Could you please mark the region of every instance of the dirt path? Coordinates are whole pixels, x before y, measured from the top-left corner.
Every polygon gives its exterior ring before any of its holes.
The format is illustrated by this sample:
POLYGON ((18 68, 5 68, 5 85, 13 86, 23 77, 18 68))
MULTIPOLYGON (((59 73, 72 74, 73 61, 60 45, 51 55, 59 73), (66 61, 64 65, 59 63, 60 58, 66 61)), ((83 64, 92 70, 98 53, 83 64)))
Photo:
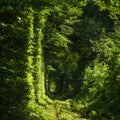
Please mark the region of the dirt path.
POLYGON ((55 116, 55 120, 59 120, 59 115, 58 114, 56 102, 54 100, 53 107, 53 108, 55 116))

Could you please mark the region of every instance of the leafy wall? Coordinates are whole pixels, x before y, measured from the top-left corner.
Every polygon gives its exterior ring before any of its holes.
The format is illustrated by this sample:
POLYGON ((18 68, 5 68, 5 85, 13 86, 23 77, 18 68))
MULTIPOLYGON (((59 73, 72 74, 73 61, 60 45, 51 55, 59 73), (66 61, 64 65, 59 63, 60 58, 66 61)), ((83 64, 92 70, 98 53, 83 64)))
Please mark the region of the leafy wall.
POLYGON ((61 1, 53 0, 55 1, 45 0, 44 1, 38 0, 34 1, 30 0, 29 2, 24 0, 20 1, 8 1, 2 0, 0 3, 0 86, 0 116, 2 120, 75 120, 80 120, 84 119, 97 120, 115 120, 119 119, 120 104, 119 103, 120 99, 119 95, 120 79, 120 31, 119 27, 120 13, 120 4, 118 0, 112 1, 113 0, 103 1, 100 0, 96 1, 89 1, 85 0, 81 1, 77 0, 65 1, 61 1))

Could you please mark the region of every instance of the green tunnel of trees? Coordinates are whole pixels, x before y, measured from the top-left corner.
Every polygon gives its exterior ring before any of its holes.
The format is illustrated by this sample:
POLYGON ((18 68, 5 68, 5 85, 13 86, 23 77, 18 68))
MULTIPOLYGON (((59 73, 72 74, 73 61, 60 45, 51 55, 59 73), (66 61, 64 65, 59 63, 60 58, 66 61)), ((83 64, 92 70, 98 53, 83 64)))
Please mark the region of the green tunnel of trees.
POLYGON ((119 0, 67 0, 69 1, 61 0, 28 0, 30 1, 22 0, 11 1, 1 0, 0 3, 0 119, 3 120, 84 120, 82 119, 91 120, 119 120, 120 118, 119 112, 120 112, 120 59, 120 4, 119 0))

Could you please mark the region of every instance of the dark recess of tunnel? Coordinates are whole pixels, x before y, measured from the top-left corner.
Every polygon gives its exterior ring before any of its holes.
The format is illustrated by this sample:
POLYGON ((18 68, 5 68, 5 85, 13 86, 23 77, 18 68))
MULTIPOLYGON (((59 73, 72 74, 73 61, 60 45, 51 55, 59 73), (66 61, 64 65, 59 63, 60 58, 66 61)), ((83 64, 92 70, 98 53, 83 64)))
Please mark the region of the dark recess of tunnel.
MULTIPOLYGON (((75 97, 78 94, 80 94, 82 83, 83 85, 84 73, 85 69, 96 57, 97 53, 92 51, 91 50, 92 44, 90 43, 90 39, 97 40, 99 40, 103 28, 105 28, 106 32, 112 32, 113 30, 113 26, 114 24, 112 19, 110 19, 108 11, 101 11, 99 10, 99 6, 96 5, 92 2, 88 2, 88 3, 85 7, 81 8, 83 9, 83 14, 77 18, 81 20, 80 21, 79 23, 73 25, 74 30, 75 29, 74 33, 68 36, 68 37, 74 44, 75 45, 71 46, 72 50, 76 52, 77 51, 81 57, 80 58, 77 64, 78 64, 78 66, 76 70, 71 73, 72 74, 72 78, 70 78, 64 73, 59 73, 60 71, 58 70, 55 74, 54 72, 47 75, 45 84, 46 94, 48 96, 52 99, 64 100, 75 97), (57 81, 55 77, 54 80, 53 80, 57 87, 54 92, 51 92, 50 89, 50 80, 54 75, 58 75, 58 79, 57 81), (79 45, 86 48, 87 46, 86 51, 82 52, 79 48, 79 45), (92 31, 92 33, 90 27, 94 25, 96 25, 92 31), (72 91, 69 90, 69 85, 73 86, 72 87, 72 91), (93 20, 94 20, 94 24, 89 22, 93 20), (76 35, 76 31, 77 33, 79 30, 79 35, 76 35), (99 23, 99 28, 98 30, 97 25, 99 23), (85 47, 84 45, 84 44, 88 44, 85 47), (86 30, 87 29, 89 30, 86 30), (82 53, 79 53, 80 52, 82 53)), ((47 71, 46 72, 47 74, 47 71)))

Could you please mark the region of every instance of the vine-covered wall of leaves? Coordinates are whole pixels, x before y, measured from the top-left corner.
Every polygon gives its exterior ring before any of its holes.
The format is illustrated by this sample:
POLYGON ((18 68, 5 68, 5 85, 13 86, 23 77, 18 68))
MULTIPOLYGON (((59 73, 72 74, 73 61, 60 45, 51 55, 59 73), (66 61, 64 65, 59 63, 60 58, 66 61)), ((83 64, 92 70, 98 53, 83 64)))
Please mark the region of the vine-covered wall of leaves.
POLYGON ((80 120, 84 119, 91 120, 118 120, 120 117, 119 113, 120 111, 120 99, 119 95, 120 79, 120 9, 120 4, 119 0, 107 0, 109 1, 101 0, 71 0, 67 1, 63 0, 28 0, 30 1, 22 0, 11 1, 1 0, 0 3, 0 86, 0 116, 1 120, 80 120))

